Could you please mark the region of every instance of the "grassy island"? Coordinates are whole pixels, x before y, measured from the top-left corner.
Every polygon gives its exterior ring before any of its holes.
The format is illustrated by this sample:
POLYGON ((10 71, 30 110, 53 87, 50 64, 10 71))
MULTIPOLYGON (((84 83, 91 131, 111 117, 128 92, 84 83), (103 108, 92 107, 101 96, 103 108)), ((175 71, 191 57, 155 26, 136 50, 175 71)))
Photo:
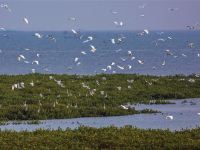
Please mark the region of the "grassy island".
POLYGON ((50 119, 71 118, 80 117, 103 116, 109 116, 124 115, 142 113, 151 113, 156 111, 150 110, 146 110, 138 111, 133 108, 124 109, 120 106, 129 103, 149 103, 153 101, 156 103, 166 103, 162 100, 171 99, 196 98, 200 96, 200 78, 196 75, 185 76, 181 75, 171 76, 155 76, 131 74, 111 74, 113 75, 103 74, 90 76, 72 75, 37 74, 30 74, 26 75, 0 75, 0 120, 27 120, 50 119))

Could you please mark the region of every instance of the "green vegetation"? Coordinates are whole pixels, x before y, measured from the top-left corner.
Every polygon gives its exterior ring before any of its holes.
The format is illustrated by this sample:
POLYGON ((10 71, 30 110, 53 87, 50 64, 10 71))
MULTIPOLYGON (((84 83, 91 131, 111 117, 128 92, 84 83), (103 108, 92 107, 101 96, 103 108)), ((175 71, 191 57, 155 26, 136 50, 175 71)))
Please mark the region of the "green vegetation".
POLYGON ((171 99, 194 98, 200 97, 200 79, 194 75, 188 76, 179 75, 175 76, 167 76, 163 77, 128 74, 122 74, 106 75, 104 74, 92 76, 68 75, 58 75, 36 74, 30 74, 26 75, 18 75, 14 76, 4 75, 0 75, 0 120, 30 120, 70 118, 79 117, 103 116, 123 115, 141 113, 149 113, 155 111, 149 110, 137 111, 134 109, 124 109, 119 105, 124 105, 128 103, 149 103, 153 100, 156 103, 167 103, 162 100, 171 99), (24 88, 11 90, 12 85, 20 82, 24 82, 24 88), (33 81, 34 85, 29 84, 33 81))
POLYGON ((200 128, 191 130, 180 131, 172 132, 168 130, 147 130, 139 129, 128 126, 120 128, 113 127, 99 128, 100 129, 85 127, 81 127, 74 130, 68 129, 64 131, 60 130, 53 131, 47 130, 39 130, 32 132, 24 132, 4 131, 0 132, 0 149, 38 149, 36 150, 43 149, 96 149, 132 149, 130 150, 139 149, 147 149, 151 150, 166 149, 183 149, 187 150, 196 149, 200 149, 200 128))

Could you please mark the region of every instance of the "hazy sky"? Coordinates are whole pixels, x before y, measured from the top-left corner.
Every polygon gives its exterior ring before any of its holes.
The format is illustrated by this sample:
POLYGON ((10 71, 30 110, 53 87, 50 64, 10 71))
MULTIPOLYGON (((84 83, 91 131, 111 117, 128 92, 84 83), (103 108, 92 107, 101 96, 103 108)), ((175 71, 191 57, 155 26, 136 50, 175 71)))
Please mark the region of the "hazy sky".
POLYGON ((142 30, 146 28, 152 30, 179 30, 186 29, 186 25, 194 25, 200 22, 200 0, 131 0, 0 0, 0 4, 3 3, 7 3, 12 10, 11 13, 0 7, 0 27, 3 27, 7 29, 18 30, 69 30, 73 28, 75 29, 88 30, 117 30, 120 29, 114 26, 113 21, 123 21, 124 25, 121 29, 128 30, 142 30), (29 19, 30 24, 26 25, 23 21, 24 16, 29 19), (74 17, 78 20, 74 22, 68 20, 69 17, 74 17), (179 8, 174 11, 169 11, 168 8, 179 8), (113 10, 119 13, 115 15, 110 12, 113 10), (142 4, 146 4, 144 8, 139 8, 142 4), (144 14, 144 17, 139 16, 144 14))

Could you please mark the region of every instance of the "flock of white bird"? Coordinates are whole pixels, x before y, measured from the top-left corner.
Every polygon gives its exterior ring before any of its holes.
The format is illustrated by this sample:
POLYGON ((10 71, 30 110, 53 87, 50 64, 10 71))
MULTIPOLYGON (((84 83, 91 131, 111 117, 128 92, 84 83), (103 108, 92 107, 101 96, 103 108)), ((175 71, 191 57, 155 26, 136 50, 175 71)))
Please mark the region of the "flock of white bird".
MULTIPOLYGON (((96 46, 93 45, 92 42, 95 38, 91 35, 85 38, 78 30, 72 29, 71 30, 75 37, 79 38, 82 42, 82 44, 88 44, 89 49, 91 53, 95 53, 97 50, 96 46)), ((132 69, 132 65, 128 64, 127 66, 123 66, 115 62, 111 62, 111 64, 109 64, 104 68, 100 69, 104 72, 112 70, 115 65, 118 69, 122 70, 127 69, 132 69)), ((36 57, 37 59, 32 60, 28 60, 23 54, 20 54, 16 59, 20 62, 29 63, 33 65, 40 65, 40 63, 38 59, 41 55, 37 52, 36 57)), ((120 58, 122 61, 126 61, 128 57, 128 59, 133 60, 137 60, 138 64, 142 65, 145 63, 144 60, 138 58, 134 55, 133 50, 128 50, 127 53, 127 58, 120 58)), ((166 64, 166 57, 168 56, 172 56, 175 58, 179 57, 170 50, 168 49, 164 51, 164 59, 162 63, 161 62, 161 66, 165 66, 166 64)), ((56 38, 51 35, 49 35, 45 36, 38 32, 35 32, 33 36, 38 39, 46 38, 55 42, 56 42, 56 38)), ((111 44, 115 44, 113 45, 119 44, 124 41, 126 37, 119 35, 118 37, 114 37, 110 39, 111 44)), ((11 90, 20 89, 26 88, 24 82, 19 82, 21 83, 16 83, 12 85, 11 90)), ((87 83, 83 82, 82 87, 88 90, 89 90, 90 95, 94 95, 96 91, 96 89, 91 89, 87 83)), ((122 28, 124 26, 124 22, 119 19, 115 20, 113 20, 113 24, 118 28, 122 28)), ((53 76, 49 76, 49 80, 54 80, 57 85, 63 88, 65 88, 65 86, 62 82, 61 80, 56 80, 53 76)), ((173 37, 169 36, 166 39, 160 38, 155 41, 154 42, 156 46, 157 46, 159 42, 164 42, 167 40, 173 40, 173 37)), ((144 29, 143 31, 138 33, 138 36, 147 36, 151 33, 148 29, 144 29)), ((0 4, 0 8, 2 8, 8 11, 8 12, 12 12, 8 5, 6 4, 0 4)), ((80 59, 81 58, 75 57, 74 59, 74 63, 78 66, 81 64, 80 59)), ((24 16, 23 20, 24 24, 29 25, 30 23, 29 18, 24 16)), ((69 21, 76 22, 77 18, 73 17, 68 18, 69 21)), ((198 25, 192 26, 187 26, 187 28, 192 29, 197 28, 195 27, 200 27, 199 24, 198 25)), ((107 95, 105 91, 100 91, 100 94, 105 97, 107 97, 107 95)), ((188 47, 192 48, 196 46, 195 45, 194 43, 190 43, 189 42, 188 47)), ((117 16, 119 12, 117 11, 110 11, 113 15, 117 16)), ((169 115, 165 117, 168 119, 172 120, 175 118, 171 115, 169 115)), ((120 105, 121 108, 126 110, 130 108, 124 105, 120 105)), ((172 11, 176 11, 179 9, 177 8, 170 8, 167 10, 172 11)), ((143 9, 147 6, 145 4, 139 6, 139 9, 143 9)), ((117 86, 116 88, 120 91, 122 90, 122 86, 117 86)), ((86 51, 79 52, 83 55, 87 55, 86 51)), ((135 81, 133 80, 128 80, 126 81, 131 84, 135 81)), ((6 31, 6 29, 2 27, 0 27, 0 31, 6 31)), ((33 81, 31 81, 29 86, 33 86, 35 85, 33 81)), ((33 74, 34 73, 36 72, 36 69, 32 68, 31 70, 33 74)), ((147 84, 151 86, 152 84, 151 82, 147 81, 146 82, 147 84)), ((123 49, 119 48, 121 49, 116 50, 116 53, 120 52, 123 49)), ((185 54, 181 54, 181 57, 187 57, 187 55, 185 54)), ((25 51, 29 51, 32 49, 26 48, 24 48, 25 51)), ((188 82, 190 82, 194 83, 195 81, 196 80, 192 79, 188 82)), ((57 101, 53 104, 54 108, 58 103, 57 101)), ((97 86, 100 84, 98 80, 96 82, 97 86)), ((23 106, 27 107, 27 105, 25 101, 23 106)), ((200 53, 198 53, 196 57, 200 57, 200 53)), ((160 35, 164 34, 164 32, 159 32, 160 35)), ((142 14, 139 16, 143 17, 146 15, 142 14)), ((151 68, 156 69, 155 65, 151 68)), ((131 87, 131 85, 128 85, 129 90, 131 87)), ((116 73, 115 69, 112 73, 116 73)), ((102 79, 106 81, 106 78, 102 79)), ((68 93, 69 96, 72 93, 68 93)), ((42 93, 40 96, 43 97, 42 93)), ((105 105, 104 103, 104 107, 105 109, 105 105)), ((74 107, 77 107, 77 103, 76 106, 74 107)), ((197 114, 200 115, 200 113, 197 114)))

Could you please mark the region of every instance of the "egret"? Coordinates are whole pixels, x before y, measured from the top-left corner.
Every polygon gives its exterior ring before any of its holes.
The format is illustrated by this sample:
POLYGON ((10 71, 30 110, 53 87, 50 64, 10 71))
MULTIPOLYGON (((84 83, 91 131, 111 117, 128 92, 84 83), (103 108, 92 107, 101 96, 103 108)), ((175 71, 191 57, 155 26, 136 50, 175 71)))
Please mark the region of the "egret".
POLYGON ((121 87, 119 87, 121 86, 117 87, 118 90, 121 91, 121 87))
POLYGON ((126 58, 119 58, 123 61, 126 61, 126 58))
POLYGON ((165 66, 166 62, 165 63, 165 59, 162 64, 162 66, 165 66))
POLYGON ((7 4, 1 4, 0 7, 6 9, 10 12, 11 12, 11 10, 7 4))
POLYGON ((25 59, 26 59, 24 55, 19 55, 20 58, 25 59))
POLYGON ((168 36, 168 39, 172 40, 172 37, 168 36))
POLYGON ((123 50, 121 49, 117 49, 119 50, 115 50, 116 52, 117 53, 123 50))
POLYGON ((77 56, 74 60, 75 64, 79 59, 77 56))
POLYGON ((76 30, 72 29, 71 30, 74 34, 78 34, 78 32, 76 30))
POLYGON ((100 70, 102 70, 102 71, 106 72, 108 70, 104 68, 100 70))
POLYGON ((128 84, 129 83, 133 83, 135 81, 133 79, 129 80, 127 79, 128 84))
POLYGON ((144 32, 147 34, 149 34, 149 31, 146 29, 144 29, 144 32))
POLYGON ((32 73, 35 73, 37 71, 35 69, 31 69, 32 73))
POLYGON ((134 60, 135 59, 134 55, 132 58, 131 56, 131 60, 134 60))
POLYGON ((123 22, 121 21, 119 22, 117 21, 112 22, 117 26, 123 26, 123 22))
POLYGON ((131 65, 128 65, 128 66, 129 71, 132 67, 131 65))
POLYGON ((118 14, 118 12, 116 11, 111 11, 112 14, 118 14))
POLYGON ((132 55, 132 51, 128 51, 128 55, 131 56, 132 55))
POLYGON ((140 64, 144 64, 144 61, 140 60, 138 60, 139 65, 140 64))
POLYGON ((34 63, 38 65, 39 65, 39 61, 35 60, 31 63, 34 64, 34 63))
POLYGON ((107 69, 110 70, 113 68, 109 65, 108 67, 107 65, 107 69))
POLYGON ((115 62, 112 62, 111 65, 114 66, 115 64, 115 62))
POLYGON ((111 39, 112 44, 115 44, 116 43, 114 38, 111 39))
POLYGON ((31 62, 27 61, 24 61, 24 63, 26 63, 27 64, 31 62))
POLYGON ((43 37, 38 33, 35 33, 34 36, 40 39, 43 37))
POLYGON ((92 51, 93 53, 97 50, 96 49, 93 45, 90 45, 91 49, 91 53, 92 51))
POLYGON ((172 115, 168 115, 167 117, 166 115, 166 119, 174 120, 172 119, 174 119, 172 115))
POLYGON ((30 82, 30 84, 33 88, 34 85, 34 82, 32 82, 34 81, 30 82))
POLYGON ((123 105, 120 105, 123 109, 128 110, 129 108, 123 105))
POLYGON ((124 70, 124 67, 117 65, 118 68, 122 70, 124 70))
POLYGON ((173 55, 173 53, 168 49, 164 51, 168 54, 166 55, 173 55))
POLYGON ((85 51, 81 51, 81 54, 86 55, 87 53, 85 51))
POLYGON ((188 56, 184 54, 180 54, 184 57, 186 57, 188 56))
POLYGON ((27 18, 25 17, 24 16, 23 21, 27 24, 29 24, 29 22, 27 18))
POLYGON ((6 31, 6 29, 2 27, 0 27, 0 30, 5 31, 6 31))
POLYGON ((81 63, 82 62, 79 62, 75 65, 79 66, 81 63))
POLYGON ((24 50, 29 51, 31 49, 27 48, 24 48, 24 50))
POLYGON ((74 17, 69 17, 68 20, 72 21, 76 21, 76 18, 74 17))
POLYGON ((88 36, 88 39, 82 42, 85 43, 86 43, 93 40, 93 37, 92 36, 88 36))

